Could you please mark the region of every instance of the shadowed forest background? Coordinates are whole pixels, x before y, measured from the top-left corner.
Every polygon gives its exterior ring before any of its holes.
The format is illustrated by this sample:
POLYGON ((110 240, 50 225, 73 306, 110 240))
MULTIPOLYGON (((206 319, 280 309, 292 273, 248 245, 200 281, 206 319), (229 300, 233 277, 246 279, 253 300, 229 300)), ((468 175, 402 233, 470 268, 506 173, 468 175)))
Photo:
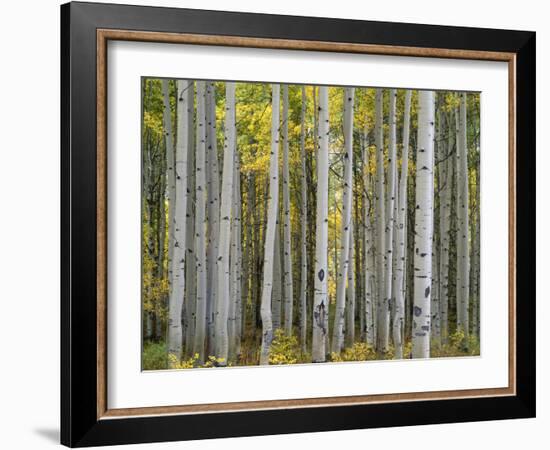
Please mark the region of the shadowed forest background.
POLYGON ((472 93, 156 79, 142 78, 142 258, 143 370, 269 364, 284 364, 479 355, 480 198, 479 193, 480 95, 472 93))

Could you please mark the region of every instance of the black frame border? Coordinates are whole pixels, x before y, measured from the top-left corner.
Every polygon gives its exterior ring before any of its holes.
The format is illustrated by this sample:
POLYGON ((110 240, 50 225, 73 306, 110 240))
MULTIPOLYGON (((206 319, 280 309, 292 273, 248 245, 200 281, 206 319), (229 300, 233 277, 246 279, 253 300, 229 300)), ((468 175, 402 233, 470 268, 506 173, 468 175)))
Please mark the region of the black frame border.
POLYGON ((321 18, 73 2, 61 6, 61 388, 61 444, 74 447, 277 434, 535 417, 536 406, 535 349, 535 186, 536 34, 531 32, 321 18), (516 395, 510 396, 286 409, 103 419, 97 419, 97 295, 96 156, 96 29, 111 29, 284 39, 415 47, 507 52, 516 54, 516 369, 516 395))

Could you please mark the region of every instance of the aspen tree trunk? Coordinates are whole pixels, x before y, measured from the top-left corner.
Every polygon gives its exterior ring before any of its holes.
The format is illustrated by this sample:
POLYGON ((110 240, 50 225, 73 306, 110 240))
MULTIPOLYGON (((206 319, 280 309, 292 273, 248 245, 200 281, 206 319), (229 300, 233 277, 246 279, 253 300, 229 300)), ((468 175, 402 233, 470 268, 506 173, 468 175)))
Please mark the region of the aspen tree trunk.
POLYGON ((439 253, 437 250, 438 246, 437 241, 435 238, 435 224, 434 227, 433 251, 432 256, 432 277, 431 300, 431 340, 437 349, 441 347, 441 332, 440 309, 439 286, 439 276, 438 272, 439 264, 439 253))
POLYGON ((442 98, 440 94, 436 102, 438 111, 436 120, 437 126, 435 133, 434 159, 434 197, 433 201, 434 209, 434 225, 432 255, 432 276, 431 299, 431 341, 435 348, 439 349, 441 346, 441 308, 440 299, 439 248, 438 230, 440 229, 441 217, 441 203, 438 208, 435 199, 435 191, 440 192, 442 183, 442 172, 441 168, 442 154, 442 123, 443 119, 442 106, 442 98), (437 184, 435 181, 437 177, 437 184))
POLYGON ((475 220, 472 232, 473 236, 472 252, 473 256, 472 261, 472 293, 473 297, 472 312, 472 331, 475 336, 479 338, 479 315, 480 283, 480 183, 479 164, 475 171, 476 175, 474 179, 475 187, 475 204, 473 210, 475 220))
POLYGON ((364 253, 365 258, 364 285, 364 291, 365 297, 364 301, 365 327, 365 338, 368 345, 374 345, 374 324, 375 320, 374 315, 374 309, 375 287, 374 283, 375 271, 374 251, 373 240, 373 228, 370 213, 372 208, 371 195, 370 155, 368 146, 365 146, 364 166, 364 222, 365 226, 364 253))
POLYGON ((248 173, 246 178, 247 182, 247 203, 245 225, 245 244, 242 267, 243 271, 242 280, 242 289, 241 318, 241 335, 245 328, 247 313, 247 308, 251 300, 251 289, 250 276, 253 271, 253 254, 252 229, 255 225, 253 222, 252 213, 255 201, 252 196, 254 179, 253 173, 248 173))
POLYGON ((306 353, 307 339, 307 283, 308 269, 307 246, 308 213, 306 163, 305 142, 306 132, 305 127, 307 100, 305 86, 302 86, 301 130, 300 142, 301 174, 301 272, 300 295, 300 339, 302 352, 306 353))
POLYGON ((187 169, 188 178, 187 187, 186 236, 186 274, 185 309, 187 326, 185 339, 186 345, 186 353, 187 357, 191 357, 193 352, 195 329, 196 291, 196 275, 195 246, 194 225, 195 183, 195 152, 194 113, 195 107, 194 82, 190 80, 187 88, 188 128, 188 156, 187 160, 188 164, 187 169))
POLYGON ((216 329, 215 333, 217 345, 216 354, 221 361, 220 365, 226 365, 228 360, 229 352, 228 321, 230 298, 230 253, 231 225, 233 198, 234 157, 235 149, 235 82, 226 82, 226 103, 224 149, 222 182, 223 182, 220 213, 219 240, 218 254, 216 259, 217 273, 217 286, 218 300, 217 304, 219 316, 216 322, 216 329))
POLYGON ((251 252, 252 264, 251 262, 252 270, 250 284, 250 288, 251 292, 250 296, 251 322, 254 329, 257 325, 258 309, 258 296, 260 280, 261 279, 258 263, 261 244, 260 235, 259 210, 256 192, 256 176, 253 171, 250 176, 251 176, 249 193, 250 197, 250 205, 252 205, 251 220, 253 225, 251 235, 251 242, 253 245, 251 252))
POLYGON ((289 167, 289 153, 288 130, 289 115, 288 96, 288 85, 283 85, 283 108, 282 129, 283 151, 283 175, 282 179, 283 195, 283 250, 284 257, 283 261, 284 291, 284 329, 286 334, 290 336, 292 333, 293 311, 293 279, 291 245, 290 197, 289 186, 290 182, 289 167))
POLYGON ((449 271, 449 255, 450 239, 451 217, 451 203, 453 172, 453 165, 451 160, 453 135, 452 131, 454 127, 450 126, 453 120, 452 111, 450 111, 448 116, 446 116, 446 124, 445 131, 447 136, 446 140, 441 140, 440 155, 441 161, 439 165, 439 178, 441 185, 439 190, 440 200, 440 246, 439 273, 440 289, 439 293, 440 297, 440 326, 441 340, 443 344, 447 343, 448 337, 448 313, 449 271))
POLYGON ((384 267, 383 287, 381 307, 379 313, 378 350, 382 353, 387 353, 389 346, 390 310, 392 294, 392 277, 393 261, 392 246, 393 242, 394 220, 395 187, 396 169, 396 89, 389 89, 390 110, 389 117, 388 176, 387 185, 388 189, 386 201, 386 211, 384 236, 385 240, 384 245, 383 263, 384 267))
POLYGON ((362 207, 364 206, 361 201, 362 195, 362 184, 363 180, 359 173, 360 169, 357 163, 354 169, 354 218, 353 220, 354 224, 353 228, 354 232, 351 242, 354 246, 354 270, 353 274, 355 286, 354 305, 354 321, 356 316, 359 320, 358 328, 359 330, 359 341, 365 341, 364 330, 364 308, 363 279, 362 275, 364 271, 364 260, 362 252, 364 247, 362 244, 364 237, 364 227, 362 223, 362 207))
POLYGON ((408 183, 408 157, 410 141, 410 115, 412 91, 408 89, 405 93, 404 115, 403 124, 403 147, 402 152, 401 175, 399 183, 397 224, 396 229, 396 254, 394 255, 396 262, 395 284, 393 288, 394 292, 395 303, 393 327, 393 338, 395 350, 395 358, 399 359, 403 358, 404 327, 405 305, 405 275, 407 247, 405 242, 406 234, 406 227, 408 207, 407 187, 408 183))
POLYGON ((388 172, 389 180, 387 181, 386 214, 386 239, 385 248, 386 252, 385 269, 386 273, 385 278, 385 295, 387 311, 384 333, 387 334, 387 343, 385 351, 389 348, 390 331, 391 323, 391 312, 393 304, 393 293, 392 289, 393 277, 393 270, 395 266, 394 257, 394 253, 395 241, 394 236, 395 228, 397 184, 397 120, 396 111, 397 93, 396 89, 389 89, 389 121, 388 172))
POLYGON ((319 88, 318 150, 317 155, 317 188, 316 239, 314 297, 312 333, 312 362, 322 362, 326 361, 325 337, 327 333, 326 318, 328 311, 328 294, 327 290, 328 260, 328 186, 329 156, 329 131, 328 88, 323 86, 319 88))
POLYGON ((340 353, 344 345, 344 334, 346 291, 346 285, 350 263, 349 251, 351 230, 353 187, 353 122, 354 88, 346 88, 344 94, 344 184, 342 204, 340 261, 337 281, 336 312, 334 318, 334 322, 332 344, 332 352, 336 353, 340 353))
POLYGON ((433 181, 434 177, 433 166, 434 134, 434 91, 418 91, 418 146, 416 166, 416 191, 414 261, 415 276, 414 281, 414 297, 412 331, 412 358, 430 358, 430 317, 431 282, 433 231, 433 181))
POLYGON ((166 148, 166 170, 167 176, 166 193, 166 197, 168 204, 168 217, 167 221, 168 225, 168 279, 170 286, 172 282, 172 265, 174 230, 174 217, 176 198, 174 155, 173 135, 171 113, 169 89, 169 80, 163 78, 162 83, 163 98, 164 104, 163 117, 166 148))
POLYGON ((468 181, 467 136, 466 92, 460 95, 460 103, 458 119, 457 136, 457 215, 458 223, 457 242, 457 329, 462 330, 465 336, 463 345, 467 347, 469 331, 469 229, 468 204, 469 206, 468 181))
MULTIPOLYGON (((165 250, 167 228, 166 225, 166 199, 167 195, 166 165, 166 151, 164 156, 165 156, 163 163, 162 162, 160 185, 158 199, 158 219, 158 244, 157 267, 157 278, 164 281, 165 273, 166 248, 165 250)), ((164 297, 155 303, 154 328, 155 339, 162 336, 162 325, 161 318, 164 301, 164 297)))
POLYGON ((242 226, 241 217, 242 213, 241 208, 240 160, 237 147, 235 149, 234 160, 234 176, 233 187, 234 191, 233 198, 233 217, 234 223, 232 227, 232 246, 231 263, 232 269, 231 276, 232 284, 231 293, 230 326, 230 359, 234 360, 240 355, 241 351, 240 344, 241 340, 242 306, 242 243, 241 236, 242 226))
MULTIPOLYGON (((309 265, 308 276, 308 297, 307 301, 308 307, 308 315, 307 320, 311 322, 313 332, 313 311, 315 299, 315 280, 316 276, 315 271, 316 239, 316 232, 317 224, 316 220, 317 210, 317 190, 308 189, 308 261, 309 265)), ((311 86, 313 108, 312 115, 313 151, 308 153, 307 163, 308 175, 307 180, 308 186, 316 184, 317 158, 319 143, 318 120, 318 106, 317 87, 311 86)))
POLYGON ((262 340, 260 358, 260 364, 265 365, 269 364, 269 356, 270 348, 273 338, 273 328, 271 310, 271 301, 273 274, 273 255, 275 240, 276 225, 275 221, 278 216, 279 183, 278 170, 279 125, 280 113, 279 106, 280 98, 280 86, 277 84, 272 84, 272 126, 271 147, 269 181, 268 216, 265 239, 262 295, 261 304, 262 334, 262 340))
MULTIPOLYGON (((258 246, 258 259, 257 263, 258 269, 257 268, 258 278, 260 273, 263 273, 264 261, 265 240, 267 228, 267 220, 269 195, 268 190, 270 181, 269 172, 265 178, 264 187, 259 196, 263 198, 262 204, 263 208, 262 223, 258 226, 258 230, 261 231, 259 241, 263 243, 263 247, 258 246)), ((256 311, 257 315, 256 320, 256 329, 261 325, 261 309, 262 291, 263 283, 257 282, 258 292, 257 297, 260 303, 257 307, 256 311)), ((278 216, 276 219, 276 227, 278 224, 278 216)), ((270 302, 274 302, 272 298, 270 302)))
POLYGON ((276 221, 273 263, 273 284, 271 301, 272 303, 272 315, 273 329, 276 330, 282 327, 283 286, 283 280, 281 264, 281 242, 280 238, 281 234, 279 217, 277 217, 276 221))
POLYGON ((387 328, 387 306, 384 305, 385 287, 384 279, 385 275, 385 261, 386 257, 385 242, 385 200, 384 177, 384 157, 383 134, 383 93, 382 89, 376 89, 375 98, 375 116, 376 172, 376 263, 377 267, 376 274, 377 295, 376 306, 377 317, 376 326, 377 343, 376 347, 379 352, 385 351, 388 342, 386 330, 387 328))
POLYGON ((382 338, 380 347, 383 353, 387 352, 389 348, 389 338, 391 306, 392 299, 393 261, 393 241, 395 209, 397 159, 396 150, 396 101, 397 93, 395 89, 389 89, 389 136, 388 159, 389 166, 388 171, 388 189, 386 201, 386 219, 385 242, 385 254, 384 301, 382 315, 382 338))
POLYGON ((177 201, 175 207, 172 270, 173 281, 170 287, 167 342, 168 353, 175 355, 178 361, 181 359, 183 338, 182 319, 183 298, 185 291, 185 261, 186 251, 185 247, 186 225, 187 193, 186 194, 187 184, 188 125, 188 107, 187 102, 188 98, 185 90, 189 85, 188 81, 178 80, 177 85, 178 98, 177 107, 177 136, 175 162, 175 190, 177 201))
POLYGON ((356 309, 355 300, 356 296, 354 262, 355 258, 353 222, 353 218, 350 224, 349 243, 349 261, 347 295, 346 309, 345 311, 346 315, 345 338, 346 346, 351 347, 355 340, 355 307, 356 309))
POLYGON ((206 226, 205 218, 206 196, 205 158, 206 148, 206 134, 205 81, 197 81, 197 129, 196 136, 197 140, 195 162, 195 187, 196 195, 195 218, 195 240, 196 262, 196 318, 194 348, 194 353, 199 354, 199 362, 203 363, 205 359, 206 317, 206 299, 207 291, 205 230, 206 226))
MULTIPOLYGON (((143 141, 143 181, 144 203, 143 207, 146 212, 146 219, 149 231, 146 244, 149 257, 154 261, 155 257, 154 246, 155 246, 154 235, 154 208, 153 193, 154 189, 153 176, 154 171, 152 157, 152 145, 149 132, 143 141)), ((153 335, 153 313, 151 310, 147 311, 142 307, 143 318, 145 322, 144 331, 143 329, 145 339, 152 339, 153 335)), ((144 100, 142 113, 147 109, 150 104, 150 100, 152 91, 150 82, 143 80, 142 83, 144 100)), ((144 294, 146 299, 151 299, 152 295, 152 286, 149 286, 144 294)))
MULTIPOLYGON (((164 106, 163 113, 163 121, 165 137, 166 159, 166 194, 165 198, 168 205, 168 213, 167 218, 163 218, 168 226, 168 231, 167 260, 167 271, 168 285, 171 286, 172 282, 172 260, 174 245, 173 247, 174 231, 174 216, 176 199, 175 194, 174 141, 171 114, 170 97, 170 82, 166 79, 162 81, 163 102, 164 106)), ((165 307, 167 299, 164 296, 157 305, 156 318, 156 335, 158 339, 163 335, 162 330, 161 310, 165 307)), ((163 259, 160 271, 164 274, 164 261, 163 259)), ((163 234, 162 238, 163 250, 165 243, 163 234)))
POLYGON ((217 305, 216 256, 218 254, 219 236, 219 220, 220 216, 219 195, 219 175, 217 141, 216 130, 216 99, 215 84, 212 82, 206 82, 206 129, 207 163, 206 172, 208 177, 207 182, 207 224, 208 241, 207 254, 207 297, 208 355, 214 354, 222 343, 215 335, 217 325, 216 318, 219 314, 217 305))

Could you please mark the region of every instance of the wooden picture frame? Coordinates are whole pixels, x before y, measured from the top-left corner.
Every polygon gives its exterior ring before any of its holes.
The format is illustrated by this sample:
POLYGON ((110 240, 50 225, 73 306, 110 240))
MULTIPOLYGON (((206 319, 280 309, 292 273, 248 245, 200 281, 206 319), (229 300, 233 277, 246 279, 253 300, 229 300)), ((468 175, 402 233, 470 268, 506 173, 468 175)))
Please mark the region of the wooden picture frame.
POLYGON ((534 417, 535 413, 535 96, 535 33, 529 32, 375 22, 86 3, 76 2, 61 6, 61 114, 62 118, 61 193, 62 212, 61 247, 61 357, 61 442, 69 447, 351 429, 376 427, 534 417), (107 190, 106 44, 110 40, 174 43, 349 53, 506 61, 509 68, 509 243, 509 385, 504 388, 250 402, 124 409, 109 409, 106 400, 106 368, 107 316, 106 300, 107 190))

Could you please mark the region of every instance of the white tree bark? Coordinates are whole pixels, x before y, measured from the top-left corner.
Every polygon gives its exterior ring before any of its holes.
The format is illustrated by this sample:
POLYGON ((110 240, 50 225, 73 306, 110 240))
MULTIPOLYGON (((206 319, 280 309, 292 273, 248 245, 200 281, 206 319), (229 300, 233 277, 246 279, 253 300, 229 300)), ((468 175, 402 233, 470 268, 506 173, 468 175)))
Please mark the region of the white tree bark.
POLYGON ((275 239, 276 220, 278 213, 279 184, 278 169, 278 161, 280 105, 280 86, 277 84, 272 84, 272 126, 271 147, 269 181, 268 216, 265 239, 264 262, 264 267, 261 304, 262 334, 262 340, 260 358, 260 364, 265 365, 269 364, 269 356, 270 348, 273 338, 273 330, 271 310, 271 299, 273 275, 273 254, 275 239))
POLYGON ((289 187, 290 183, 289 166, 289 148, 288 129, 289 117, 288 94, 288 84, 283 85, 283 108, 282 129, 283 151, 283 175, 282 179, 283 195, 283 237, 284 257, 283 261, 284 291, 284 314, 284 330, 287 335, 292 335, 293 311, 293 277, 292 264, 291 241, 290 201, 290 191, 289 187))
POLYGON ((166 171, 167 175, 166 194, 166 199, 168 203, 168 266, 168 279, 170 286, 172 283, 172 262, 174 246, 174 218, 176 199, 175 174, 174 159, 175 158, 174 151, 170 100, 169 91, 169 79, 162 79, 163 100, 164 104, 163 117, 166 148, 166 171))
POLYGON ((397 235, 396 240, 396 253, 394 256, 396 260, 396 271, 394 279, 395 281, 393 288, 394 292, 395 305, 393 327, 393 338, 395 350, 395 359, 403 358, 404 323, 405 293, 405 286, 404 277, 406 265, 406 245, 405 241, 408 203, 407 191, 408 175, 408 156, 410 140, 410 112, 412 91, 408 89, 405 93, 404 115, 403 124, 403 144, 401 170, 401 174, 399 183, 398 204, 398 211, 396 231, 397 235))
POLYGON ((195 189, 196 193, 195 220, 195 240, 196 262, 196 318, 194 348, 194 353, 199 354, 199 361, 203 364, 205 357, 206 319, 206 296, 207 292, 205 232, 206 224, 205 218, 206 194, 205 160, 206 146, 206 130, 205 85, 205 81, 197 81, 197 129, 196 136, 197 140, 195 162, 195 189))
POLYGON ((319 147, 317 153, 317 197, 316 230, 315 272, 312 338, 312 362, 324 362, 326 359, 325 338, 327 334, 326 317, 328 313, 328 296, 327 287, 328 265, 328 184, 329 158, 329 131, 328 88, 323 86, 319 88, 319 110, 318 137, 319 147))
POLYGON ((430 358, 430 310, 433 231, 433 177, 434 121, 434 91, 418 91, 418 147, 416 167, 416 205, 415 212, 414 289, 414 297, 412 331, 412 358, 430 358))
POLYGON ((230 344, 229 351, 229 356, 230 360, 234 360, 241 354, 241 327, 242 321, 241 317, 242 311, 242 249, 241 232, 242 228, 241 213, 241 194, 240 171, 240 159, 238 149, 235 148, 234 158, 233 205, 232 209, 233 213, 233 220, 231 234, 231 295, 229 329, 230 344))
POLYGON ((348 280, 346 300, 346 307, 345 312, 346 316, 345 337, 345 344, 347 347, 351 347, 355 340, 355 301, 356 297, 354 264, 355 258, 354 231, 353 218, 350 223, 349 246, 349 255, 348 280))
POLYGON ((173 252, 172 267, 173 281, 170 287, 168 322, 168 337, 167 341, 168 352, 176 356, 179 361, 182 355, 183 332, 182 327, 182 313, 185 288, 185 259, 186 255, 185 240, 186 235, 187 183, 188 125, 188 97, 186 91, 189 85, 189 81, 177 80, 178 99, 177 106, 177 136, 175 162, 175 189, 177 201, 175 207, 173 252))
POLYGON ((439 180, 441 184, 439 189, 440 201, 440 258, 439 262, 440 266, 439 274, 440 288, 439 292, 440 298, 440 329, 442 343, 446 343, 448 338, 448 313, 449 271, 449 253, 450 239, 451 217, 451 204, 453 173, 453 162, 451 156, 453 145, 453 135, 452 130, 455 128, 450 125, 454 119, 451 110, 446 118, 446 124, 445 131, 447 134, 447 139, 441 141, 441 145, 439 154, 442 159, 439 165, 439 180))
POLYGON ((381 333, 380 348, 383 353, 387 352, 389 348, 390 313, 392 300, 393 262, 393 242, 395 210, 396 182, 397 165, 396 146, 396 101, 397 93, 395 89, 389 89, 389 121, 388 172, 386 206, 385 253, 384 267, 385 271, 384 282, 384 294, 381 327, 381 333))
MULTIPOLYGON (((468 208, 469 204, 468 181, 467 128, 467 119, 466 108, 467 94, 463 92, 460 96, 460 103, 458 119, 457 140, 457 213, 458 220, 457 245, 457 328, 463 331, 466 339, 469 334, 469 247, 469 217, 468 208)), ((467 346, 467 338, 463 344, 467 346)))
POLYGON ((440 348, 441 342, 441 332, 440 309, 439 286, 439 252, 437 251, 438 247, 437 241, 435 237, 436 233, 434 229, 432 261, 432 277, 431 300, 431 342, 435 348, 440 348))
POLYGON ((224 149, 220 217, 218 254, 216 261, 217 270, 218 316, 215 335, 217 344, 216 355, 221 361, 220 365, 227 365, 229 350, 228 325, 229 305, 232 300, 230 296, 230 256, 231 226, 233 199, 234 156, 235 150, 235 82, 226 82, 226 101, 224 149))
POLYGON ((441 223, 441 202, 438 208, 435 201, 435 193, 441 191, 442 177, 442 166, 441 162, 443 158, 442 145, 442 125, 443 117, 442 106, 443 94, 439 94, 439 97, 436 102, 437 106, 437 116, 436 120, 437 126, 435 133, 434 160, 434 229, 433 234, 432 267, 431 307, 431 345, 438 350, 441 346, 441 328, 440 285, 439 262, 440 254, 439 249, 438 228, 436 224, 441 223), (435 180, 437 176, 437 185, 435 180))
POLYGON ((305 86, 302 86, 301 130, 300 146, 301 168, 301 272, 300 295, 300 339, 302 352, 305 353, 307 349, 307 279, 308 271, 307 248, 308 209, 307 196, 306 162, 305 143, 306 132, 305 127, 305 117, 307 105, 307 100, 305 86))
POLYGON ((206 98, 205 102, 206 112, 206 134, 207 156, 206 172, 207 176, 207 245, 207 303, 208 351, 209 355, 216 352, 222 343, 215 333, 217 326, 216 322, 220 312, 217 303, 217 282, 216 259, 218 254, 220 209, 219 200, 219 175, 216 125, 216 98, 215 83, 206 81, 206 98))
POLYGON ((187 189, 186 236, 186 285, 185 298, 186 334, 185 338, 186 346, 186 356, 191 358, 193 351, 195 328, 196 294, 196 272, 194 224, 195 184, 195 151, 194 114, 195 108, 194 81, 189 81, 188 87, 186 92, 188 97, 187 101, 188 115, 188 160, 187 172, 188 176, 187 189))
POLYGON ((340 353, 344 345, 344 330, 346 298, 346 286, 350 261, 349 252, 351 228, 353 188, 353 122, 354 88, 346 88, 344 94, 344 183, 342 205, 341 233, 340 261, 337 281, 336 312, 334 318, 334 322, 332 344, 332 352, 336 353, 340 353))
POLYGON ((387 313, 388 309, 385 303, 385 285, 384 281, 386 252, 385 247, 385 231, 386 227, 385 212, 384 166, 383 123, 383 93, 382 89, 376 89, 375 98, 375 133, 376 155, 376 263, 377 267, 376 274, 377 295, 376 306, 377 318, 376 323, 377 350, 383 352, 386 350, 388 344, 387 319, 387 313))
POLYGON ((375 316, 374 318, 374 300, 376 296, 375 281, 375 274, 376 266, 375 266, 373 238, 374 232, 371 217, 371 210, 373 207, 371 187, 372 179, 370 172, 370 152, 365 135, 364 156, 363 155, 364 196, 364 257, 365 261, 364 280, 364 315, 365 335, 366 343, 372 346, 375 342, 374 331, 375 316))
POLYGON ((280 238, 281 234, 279 217, 276 218, 273 264, 273 284, 271 301, 272 307, 272 321, 274 330, 280 329, 282 325, 283 285, 283 279, 281 263, 281 242, 280 238))

